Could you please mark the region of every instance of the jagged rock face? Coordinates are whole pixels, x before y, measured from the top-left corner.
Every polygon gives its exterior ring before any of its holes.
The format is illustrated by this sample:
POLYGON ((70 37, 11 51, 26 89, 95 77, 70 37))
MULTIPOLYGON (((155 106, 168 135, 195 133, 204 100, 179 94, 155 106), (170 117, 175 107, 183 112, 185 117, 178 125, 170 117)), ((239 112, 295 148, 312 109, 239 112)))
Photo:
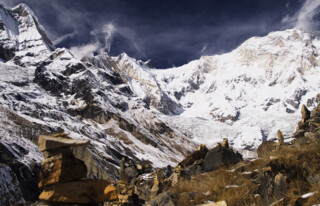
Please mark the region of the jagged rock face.
POLYGON ((143 99, 146 103, 147 109, 151 106, 155 108, 164 114, 168 115, 171 114, 179 114, 183 111, 178 104, 169 97, 167 93, 162 91, 161 87, 158 85, 158 81, 155 78, 154 74, 151 73, 147 62, 138 61, 133 59, 129 57, 124 53, 114 59, 121 69, 122 70, 118 72, 124 73, 123 78, 125 78, 125 82, 129 82, 128 83, 136 95, 143 99))
MULTIPOLYGON (((113 180, 119 178, 118 167, 122 156, 135 162, 147 162, 158 167, 166 166, 182 159, 195 144, 178 131, 172 129, 157 117, 162 113, 152 107, 146 110, 146 105, 143 99, 134 94, 125 74, 109 56, 103 55, 89 59, 85 62, 75 59, 67 49, 54 49, 37 20, 32 11, 26 5, 20 5, 12 9, 1 7, 0 11, 2 23, 0 37, 3 46, 0 51, 6 54, 6 47, 14 52, 2 57, 5 62, 0 62, 0 112, 2 117, 0 121, 1 142, 3 142, 11 148, 26 148, 26 152, 17 155, 16 149, 8 149, 7 155, 15 157, 16 162, 11 164, 9 159, 2 159, 1 163, 6 164, 3 170, 6 176, 10 176, 13 182, 12 188, 4 191, 1 195, 13 197, 5 200, 4 205, 28 201, 33 201, 38 198, 39 192, 36 177, 38 177, 40 163, 43 158, 35 145, 40 134, 45 134, 65 132, 74 138, 90 139, 92 144, 85 148, 76 148, 72 150, 74 156, 85 161, 87 176, 92 178, 113 180), (29 176, 20 178, 19 174, 20 170, 29 176), (16 191, 14 195, 9 193, 16 191)), ((6 180, 0 180, 7 186, 6 180)))
POLYGON ((40 165, 34 161, 27 165, 24 163, 19 161, 23 156, 28 155, 29 151, 25 149, 17 144, 12 144, 0 143, 0 154, 1 170, 0 180, 2 187, 0 195, 1 195, 1 205, 5 205, 16 204, 17 202, 34 201, 38 199, 38 195, 40 194, 40 190, 37 185, 40 168, 40 165))
POLYGON ((1 195, 0 204, 3 205, 8 205, 16 203, 24 203, 22 192, 19 186, 19 182, 18 179, 15 174, 11 169, 9 166, 2 164, 0 166, 0 197, 1 195))

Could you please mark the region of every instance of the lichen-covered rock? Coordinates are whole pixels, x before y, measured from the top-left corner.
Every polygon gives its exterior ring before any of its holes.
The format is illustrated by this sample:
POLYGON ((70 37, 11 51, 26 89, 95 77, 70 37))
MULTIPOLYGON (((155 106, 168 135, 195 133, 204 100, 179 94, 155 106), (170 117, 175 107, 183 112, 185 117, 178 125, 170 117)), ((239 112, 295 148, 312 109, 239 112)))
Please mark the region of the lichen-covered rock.
POLYGON ((114 186, 110 184, 110 185, 107 186, 104 190, 104 194, 106 195, 107 201, 116 201, 118 199, 118 195, 117 188, 114 186))

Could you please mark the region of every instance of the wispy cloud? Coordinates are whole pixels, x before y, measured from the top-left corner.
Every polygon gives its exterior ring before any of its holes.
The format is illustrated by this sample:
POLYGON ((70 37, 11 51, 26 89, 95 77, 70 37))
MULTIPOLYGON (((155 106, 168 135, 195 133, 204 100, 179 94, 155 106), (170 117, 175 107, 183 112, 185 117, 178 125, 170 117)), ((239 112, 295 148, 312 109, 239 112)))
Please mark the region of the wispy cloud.
POLYGON ((117 35, 122 37, 129 41, 132 47, 134 47, 137 52, 142 56, 146 56, 145 53, 142 40, 138 38, 134 30, 128 27, 116 25, 115 23, 111 22, 107 22, 107 23, 103 25, 100 29, 96 29, 90 32, 90 33, 94 38, 95 40, 99 42, 99 53, 108 52, 108 53, 111 51, 113 42, 114 39, 117 35))
POLYGON ((208 43, 207 43, 202 47, 201 52, 202 53, 204 53, 206 50, 208 46, 208 43))
POLYGON ((100 43, 98 42, 94 42, 96 43, 91 43, 84 45, 72 47, 69 49, 72 54, 77 58, 80 59, 85 56, 93 56, 93 53, 99 49, 100 47, 100 43))
POLYGON ((320 8, 319 10, 320 5, 320 1, 318 0, 306 0, 302 7, 295 14, 291 16, 286 16, 282 21, 282 23, 288 24, 297 28, 302 29, 306 31, 310 31, 318 29, 317 28, 318 22, 314 20, 314 17, 319 14, 320 14, 320 8))
POLYGON ((110 52, 113 39, 115 34, 118 32, 116 26, 112 23, 108 23, 104 25, 103 26, 101 29, 98 29, 91 31, 91 35, 95 36, 97 40, 98 40, 101 35, 103 38, 103 42, 100 42, 100 48, 101 46, 99 53, 104 52, 104 50, 107 50, 108 54, 110 52))
POLYGON ((56 45, 60 43, 68 38, 71 38, 78 34, 78 32, 74 31, 76 32, 74 32, 67 34, 64 35, 57 38, 58 39, 53 40, 53 44, 56 45))

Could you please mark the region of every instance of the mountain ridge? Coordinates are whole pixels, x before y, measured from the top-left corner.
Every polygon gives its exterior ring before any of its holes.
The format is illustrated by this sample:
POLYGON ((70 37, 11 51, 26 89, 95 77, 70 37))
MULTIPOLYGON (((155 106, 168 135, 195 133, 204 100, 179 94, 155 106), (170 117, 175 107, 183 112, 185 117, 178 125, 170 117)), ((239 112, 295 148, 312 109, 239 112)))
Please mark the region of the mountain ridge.
MULTIPOLYGON (((32 11, 26 5, 20 5, 11 9, 1 6, 0 50, 2 61, 0 65, 0 112, 4 115, 0 121, 1 145, 6 148, 2 162, 4 166, 0 169, 0 182, 7 186, 6 177, 11 176, 15 181, 12 188, 6 188, 6 194, 15 191, 17 195, 10 201, 15 202, 33 201, 37 196, 37 191, 31 194, 25 192, 31 190, 26 183, 36 181, 42 156, 37 150, 36 144, 38 135, 62 132, 68 133, 73 138, 90 139, 92 145, 73 153, 85 157, 88 170, 88 176, 96 178, 117 179, 120 160, 124 157, 136 163, 151 164, 155 167, 163 167, 174 164, 180 161, 199 144, 205 143, 210 147, 225 138, 229 138, 230 145, 237 149, 254 150, 263 140, 272 140, 279 128, 287 140, 291 138, 299 117, 300 108, 303 102, 308 102, 308 107, 315 107, 315 99, 320 83, 314 76, 319 74, 319 58, 317 50, 320 46, 319 37, 296 29, 272 33, 264 37, 250 39, 233 51, 224 55, 205 56, 180 67, 160 70, 150 67, 150 63, 134 59, 125 54, 114 57, 105 54, 77 59, 65 48, 54 48, 46 36, 32 11), (30 173, 30 177, 19 176, 18 168, 23 168, 30 173), (10 158, 16 160, 11 163, 10 158)), ((245 157, 252 157, 253 153, 246 153, 245 157)))

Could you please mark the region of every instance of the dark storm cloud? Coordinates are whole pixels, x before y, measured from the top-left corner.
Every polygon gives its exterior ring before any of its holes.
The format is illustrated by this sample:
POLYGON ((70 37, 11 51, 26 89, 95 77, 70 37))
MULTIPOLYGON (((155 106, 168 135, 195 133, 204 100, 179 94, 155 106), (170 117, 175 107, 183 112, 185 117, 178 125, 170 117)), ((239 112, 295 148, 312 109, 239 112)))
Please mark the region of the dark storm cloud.
MULTIPOLYGON (((173 1, 165 0, 97 0, 93 1, 81 0, 54 0, 50 1, 40 0, 6 0, 5 3, 10 6, 23 2, 31 7, 47 30, 52 40, 59 46, 64 46, 74 51, 78 51, 78 55, 88 55, 89 53, 106 51, 111 55, 117 55, 125 51, 130 56, 143 60, 152 59, 153 65, 159 68, 169 67, 173 65, 177 66, 198 58, 202 55, 211 55, 230 51, 252 36, 259 35, 266 35, 269 31, 281 30, 296 24, 299 16, 299 10, 306 1, 300 0, 243 0, 239 1, 233 0, 177 0, 173 1)), ((306 0, 311 2, 314 0, 306 0)))

